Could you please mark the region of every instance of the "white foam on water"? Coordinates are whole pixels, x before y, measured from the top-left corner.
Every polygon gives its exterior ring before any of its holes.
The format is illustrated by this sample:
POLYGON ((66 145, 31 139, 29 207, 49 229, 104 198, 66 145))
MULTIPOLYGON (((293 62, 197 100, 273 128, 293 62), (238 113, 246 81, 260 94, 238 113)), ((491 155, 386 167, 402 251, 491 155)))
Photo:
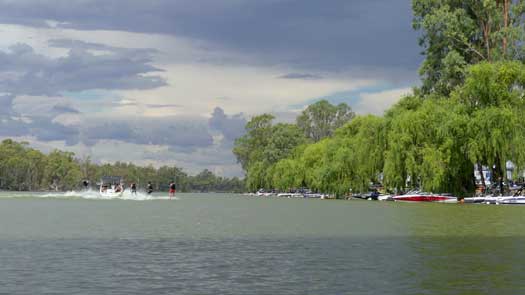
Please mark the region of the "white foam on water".
MULTIPOLYGON (((139 192, 132 194, 130 190, 124 191, 123 195, 118 197, 104 196, 97 191, 91 190, 86 191, 71 191, 65 192, 49 193, 41 195, 35 195, 35 197, 48 198, 76 198, 94 200, 124 200, 139 201, 162 200, 170 200, 169 196, 163 196, 149 195, 145 193, 139 192)), ((172 197, 171 200, 178 200, 178 197, 172 197)))

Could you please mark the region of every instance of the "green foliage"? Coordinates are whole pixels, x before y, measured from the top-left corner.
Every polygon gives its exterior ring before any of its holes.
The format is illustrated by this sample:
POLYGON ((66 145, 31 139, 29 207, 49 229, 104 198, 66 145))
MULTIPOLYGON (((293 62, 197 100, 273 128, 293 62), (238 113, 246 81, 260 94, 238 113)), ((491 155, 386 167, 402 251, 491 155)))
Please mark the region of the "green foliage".
POLYGON ((267 172, 270 166, 261 161, 251 164, 247 174, 247 179, 246 177, 247 188, 252 191, 255 191, 261 188, 266 188, 270 187, 267 182, 267 172))
POLYGON ((468 134, 466 133, 468 118, 462 106, 446 99, 433 98, 424 100, 417 109, 400 109, 398 114, 388 119, 388 146, 385 156, 384 181, 387 186, 394 189, 401 190, 407 188, 420 188, 430 191, 446 191, 460 194, 471 189, 470 182, 458 182, 454 179, 465 179, 465 175, 473 175, 473 167, 466 158, 465 144, 468 134))
POLYGON ((246 134, 235 141, 235 145, 233 151, 238 161, 246 172, 249 168, 250 163, 262 161, 264 156, 262 147, 268 146, 272 131, 272 122, 275 116, 268 114, 264 114, 252 118, 246 125, 246 134))
POLYGON ((371 184, 382 183, 387 189, 401 191, 414 188, 437 192, 450 192, 460 196, 471 194, 474 190, 474 165, 492 167, 495 177, 505 177, 504 168, 507 161, 511 161, 521 169, 525 166, 525 123, 522 115, 525 109, 525 65, 518 62, 503 62, 491 63, 483 62, 463 69, 464 82, 456 86, 449 97, 435 93, 428 95, 417 94, 405 97, 387 111, 384 117, 369 116, 357 116, 350 122, 339 128, 331 135, 317 142, 306 144, 280 145, 280 140, 289 144, 288 137, 298 135, 291 125, 265 125, 269 137, 259 151, 254 151, 256 161, 249 165, 248 176, 248 186, 252 191, 260 188, 286 190, 304 187, 340 196, 352 192, 367 192, 371 184))
POLYGON ((325 100, 321 100, 307 107, 297 119, 297 126, 304 132, 305 136, 316 142, 333 134, 335 130, 351 120, 356 115, 347 104, 343 103, 335 106, 325 100))
POLYGON ((49 189, 60 190, 70 190, 76 188, 81 178, 81 173, 80 168, 74 158, 74 154, 70 152, 64 152, 55 150, 46 157, 46 163, 44 169, 44 183, 49 185, 49 189))
POLYGON ((525 68, 522 63, 514 61, 512 62, 506 62, 490 63, 484 62, 470 67, 465 82, 452 96, 468 107, 468 111, 471 113, 477 110, 492 106, 497 107, 506 106, 519 109, 523 103, 524 94, 523 89, 525 85, 525 68))
POLYGON ((470 68, 469 73, 464 85, 451 96, 464 105, 470 117, 469 124, 469 135, 468 150, 471 161, 475 163, 493 168, 493 174, 497 178, 506 178, 505 167, 507 161, 512 161, 520 168, 524 168, 523 148, 525 141, 524 121, 523 117, 525 92, 525 66, 518 62, 504 62, 500 63, 481 63, 470 68))
POLYGON ((354 191, 365 192, 369 190, 370 183, 378 183, 384 164, 384 154, 386 146, 385 129, 385 120, 380 117, 370 115, 366 116, 358 116, 352 122, 337 130, 335 138, 339 149, 339 157, 343 157, 339 161, 342 163, 349 163, 347 168, 353 171, 352 176, 348 180, 348 184, 354 191))
POLYGON ((261 146, 262 150, 262 161, 273 164, 284 158, 290 156, 296 147, 307 142, 300 129, 296 125, 280 123, 271 127, 271 132, 266 145, 261 146))
POLYGON ((422 31, 419 42, 423 49, 423 53, 426 57, 420 69, 423 80, 422 90, 426 93, 436 92, 447 96, 455 87, 462 84, 467 66, 484 61, 518 60, 523 61, 525 57, 523 47, 525 36, 524 26, 525 22, 525 0, 516 1, 504 0, 495 1, 491 0, 469 0, 465 1, 453 0, 413 0, 412 5, 414 16, 413 27, 422 31))
POLYGON ((129 163, 117 162, 113 164, 96 165, 92 163, 89 157, 80 160, 75 158, 73 153, 56 150, 47 155, 29 147, 27 143, 19 143, 9 139, 0 142, 0 189, 21 191, 30 190, 72 190, 81 188, 81 180, 88 180, 93 184, 97 183, 102 176, 115 175, 122 176, 128 185, 133 182, 143 188, 149 180, 157 190, 167 190, 170 182, 175 181, 178 191, 194 191, 243 192, 245 187, 244 181, 238 178, 226 178, 215 176, 212 172, 205 170, 195 176, 189 176, 178 167, 163 166, 157 169, 152 166, 140 167, 129 163))
POLYGON ((271 186, 272 179, 272 175, 271 171, 280 160, 291 156, 296 148, 301 145, 305 144, 307 140, 300 129, 296 125, 292 124, 279 123, 274 125, 272 123, 274 117, 268 114, 264 114, 253 118, 247 123, 246 127, 247 133, 242 137, 236 140, 233 152, 236 156, 239 162, 247 173, 247 185, 249 189, 254 190, 271 186))
POLYGON ((323 100, 309 106, 296 120, 297 127, 314 143, 301 146, 301 141, 290 144, 285 137, 294 136, 293 126, 286 126, 287 136, 276 136, 284 140, 284 144, 272 137, 272 129, 277 134, 286 134, 270 124, 273 117, 266 115, 254 118, 247 126, 248 134, 238 141, 234 151, 248 174, 248 184, 252 190, 263 188, 287 190, 303 186, 341 196, 349 192, 363 192, 368 190, 371 183, 382 182, 387 189, 401 191, 411 188, 465 195, 473 192, 475 183, 473 170, 475 166, 493 167, 495 179, 505 178, 504 170, 507 161, 511 161, 521 169, 525 168, 525 124, 523 114, 525 110, 525 0, 413 0, 414 28, 421 31, 419 41, 426 59, 421 66, 422 86, 390 108, 383 118, 371 116, 356 116, 346 104, 335 106, 323 100))
POLYGON ((39 152, 28 147, 27 143, 24 142, 20 143, 7 139, 0 144, 0 188, 14 190, 23 190, 32 188, 39 185, 42 181, 42 168, 45 164, 44 156, 39 152))

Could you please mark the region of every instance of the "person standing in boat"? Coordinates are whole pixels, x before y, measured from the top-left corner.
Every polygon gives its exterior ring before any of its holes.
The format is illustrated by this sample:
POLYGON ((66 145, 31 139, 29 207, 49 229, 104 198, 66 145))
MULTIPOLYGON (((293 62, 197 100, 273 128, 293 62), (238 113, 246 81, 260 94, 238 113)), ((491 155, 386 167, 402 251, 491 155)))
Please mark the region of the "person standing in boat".
POLYGON ((147 187, 147 193, 148 195, 152 193, 153 191, 153 187, 150 181, 149 180, 147 187))
POLYGON ((176 191, 176 187, 174 182, 171 182, 169 186, 169 196, 171 200, 174 195, 175 195, 176 191))

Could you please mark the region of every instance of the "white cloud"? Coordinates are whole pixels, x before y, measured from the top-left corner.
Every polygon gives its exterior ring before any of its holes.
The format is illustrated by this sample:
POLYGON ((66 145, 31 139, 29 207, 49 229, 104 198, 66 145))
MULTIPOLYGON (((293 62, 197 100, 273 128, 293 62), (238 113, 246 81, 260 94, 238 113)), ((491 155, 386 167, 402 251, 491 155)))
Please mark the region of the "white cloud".
POLYGON ((143 115, 150 116, 165 116, 167 111, 173 114, 189 113, 199 115, 209 114, 215 107, 219 106, 233 113, 240 113, 255 114, 265 112, 273 112, 286 111, 290 105, 300 104, 318 97, 322 97, 335 92, 350 91, 366 86, 374 85, 378 81, 329 77, 318 80, 303 80, 279 79, 278 76, 287 70, 271 67, 233 66, 225 66, 205 64, 172 64, 164 66, 165 72, 161 74, 168 82, 169 86, 143 91, 118 91, 124 98, 138 98, 149 103, 171 103, 180 104, 184 108, 169 110, 146 110, 143 115), (229 99, 219 99, 225 97, 229 99))
POLYGON ((401 89, 396 89, 370 93, 364 93, 360 95, 361 100, 360 100, 359 104, 354 107, 354 110, 359 113, 366 114, 370 114, 381 115, 390 107, 399 101, 402 97, 411 93, 413 88, 399 88, 401 89))

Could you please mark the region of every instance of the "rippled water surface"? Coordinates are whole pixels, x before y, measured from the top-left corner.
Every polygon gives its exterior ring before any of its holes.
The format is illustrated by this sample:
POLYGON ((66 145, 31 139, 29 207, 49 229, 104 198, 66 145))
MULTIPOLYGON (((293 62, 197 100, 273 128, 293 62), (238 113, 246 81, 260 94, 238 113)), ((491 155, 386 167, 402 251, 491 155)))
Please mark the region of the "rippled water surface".
POLYGON ((0 193, 0 294, 341 294, 525 294, 525 275, 522 270, 525 263, 525 207, 476 205, 391 203, 385 202, 259 198, 221 194, 180 194, 172 201, 164 195, 144 196, 125 196, 123 200, 103 200, 93 193, 42 194, 38 193, 0 193))

